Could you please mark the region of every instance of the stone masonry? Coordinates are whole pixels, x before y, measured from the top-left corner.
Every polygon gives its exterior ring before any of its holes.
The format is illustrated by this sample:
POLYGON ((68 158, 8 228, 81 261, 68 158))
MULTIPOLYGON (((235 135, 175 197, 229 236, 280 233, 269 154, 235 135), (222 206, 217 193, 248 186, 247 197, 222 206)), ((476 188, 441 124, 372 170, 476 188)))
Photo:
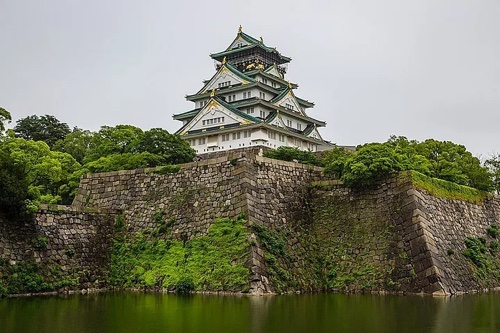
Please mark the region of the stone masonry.
POLYGON ((483 237, 488 226, 500 222, 500 198, 492 198, 480 204, 436 198, 414 187, 408 175, 404 174, 380 184, 377 188, 360 191, 350 189, 324 175, 321 168, 260 157, 255 151, 233 151, 223 156, 182 165, 177 173, 166 174, 159 168, 92 174, 83 177, 72 207, 41 207, 34 225, 10 227, 3 224, 0 229, 0 258, 7 260, 21 260, 27 256, 37 261, 54 260, 69 273, 79 274, 82 281, 91 286, 104 285, 110 262, 110 252, 116 218, 122 218, 127 232, 152 232, 160 221, 169 221, 173 238, 186 240, 206 234, 215 219, 221 217, 234 217, 243 214, 247 217, 251 244, 247 265, 250 273, 250 294, 275 293, 278 289, 274 269, 289 277, 279 291, 306 291, 335 290, 337 281, 351 281, 346 291, 392 291, 435 294, 452 294, 495 286, 481 284, 474 279, 472 267, 461 253, 465 250, 464 239, 469 236, 483 237), (279 259, 276 268, 269 267, 268 254, 251 225, 260 225, 286 240, 286 250, 289 255, 279 259), (38 237, 46 237, 48 241, 46 249, 35 249, 32 241, 38 237))

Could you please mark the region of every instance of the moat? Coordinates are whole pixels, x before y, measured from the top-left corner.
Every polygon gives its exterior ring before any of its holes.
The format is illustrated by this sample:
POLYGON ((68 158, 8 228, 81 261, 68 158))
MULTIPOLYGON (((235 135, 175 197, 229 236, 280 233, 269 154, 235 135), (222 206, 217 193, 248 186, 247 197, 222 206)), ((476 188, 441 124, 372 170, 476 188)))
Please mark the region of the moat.
POLYGON ((0 299, 0 327, 2 332, 49 332, 53 333, 64 332, 260 332, 431 332, 439 333, 452 332, 500 332, 500 293, 490 293, 448 297, 377 295, 351 295, 339 294, 285 295, 273 297, 222 296, 208 295, 187 295, 129 292, 101 293, 100 294, 0 299))

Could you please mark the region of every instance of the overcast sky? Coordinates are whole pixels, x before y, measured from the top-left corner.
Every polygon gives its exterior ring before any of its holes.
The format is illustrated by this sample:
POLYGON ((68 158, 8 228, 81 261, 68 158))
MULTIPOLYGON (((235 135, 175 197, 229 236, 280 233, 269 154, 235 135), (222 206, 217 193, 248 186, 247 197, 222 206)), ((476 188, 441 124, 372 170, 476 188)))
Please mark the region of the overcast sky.
POLYGON ((203 79, 208 79, 216 72, 209 54, 224 50, 235 37, 240 23, 245 32, 257 38, 263 36, 265 44, 276 47, 283 54, 293 58, 288 67, 287 79, 300 85, 295 94, 316 104, 307 114, 328 123, 321 131, 325 139, 343 145, 354 145, 367 142, 384 141, 392 134, 419 140, 434 138, 463 144, 476 155, 486 156, 500 150, 500 0, 359 0, 222 1, 42 0, 0 0, 0 105, 12 113, 14 120, 34 114, 51 114, 69 125, 96 131, 102 125, 130 124, 146 129, 159 126, 175 133, 181 123, 171 119, 171 115, 193 109, 193 103, 185 101, 184 96, 199 91, 203 79))

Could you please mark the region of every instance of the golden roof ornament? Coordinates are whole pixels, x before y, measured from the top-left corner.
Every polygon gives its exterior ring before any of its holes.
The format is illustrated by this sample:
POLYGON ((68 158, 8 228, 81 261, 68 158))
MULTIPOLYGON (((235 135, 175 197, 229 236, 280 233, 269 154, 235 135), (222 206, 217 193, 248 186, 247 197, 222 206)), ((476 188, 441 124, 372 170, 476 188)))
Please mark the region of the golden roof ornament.
POLYGON ((226 62, 226 57, 225 55, 222 61, 223 66, 226 62))
POLYGON ((238 30, 238 34, 240 34, 242 31, 242 26, 240 23, 238 30))
POLYGON ((288 81, 288 88, 291 89, 292 89, 292 85, 290 81, 288 81))
POLYGON ((210 92, 210 96, 212 99, 215 95, 215 89, 212 89, 211 94, 210 92))

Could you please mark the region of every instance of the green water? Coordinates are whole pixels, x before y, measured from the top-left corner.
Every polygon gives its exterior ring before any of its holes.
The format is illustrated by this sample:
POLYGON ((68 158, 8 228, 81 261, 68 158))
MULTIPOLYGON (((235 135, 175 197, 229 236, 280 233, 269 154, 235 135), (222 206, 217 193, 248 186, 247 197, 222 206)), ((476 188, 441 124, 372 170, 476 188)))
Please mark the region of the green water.
POLYGON ((59 297, 41 297, 10 299, 0 299, 0 332, 184 332, 387 332, 475 332, 500 332, 500 293, 495 293, 447 298, 420 297, 416 296, 330 295, 300 295, 265 297, 245 297, 201 295, 183 296, 149 293, 145 294, 129 292, 59 297))

